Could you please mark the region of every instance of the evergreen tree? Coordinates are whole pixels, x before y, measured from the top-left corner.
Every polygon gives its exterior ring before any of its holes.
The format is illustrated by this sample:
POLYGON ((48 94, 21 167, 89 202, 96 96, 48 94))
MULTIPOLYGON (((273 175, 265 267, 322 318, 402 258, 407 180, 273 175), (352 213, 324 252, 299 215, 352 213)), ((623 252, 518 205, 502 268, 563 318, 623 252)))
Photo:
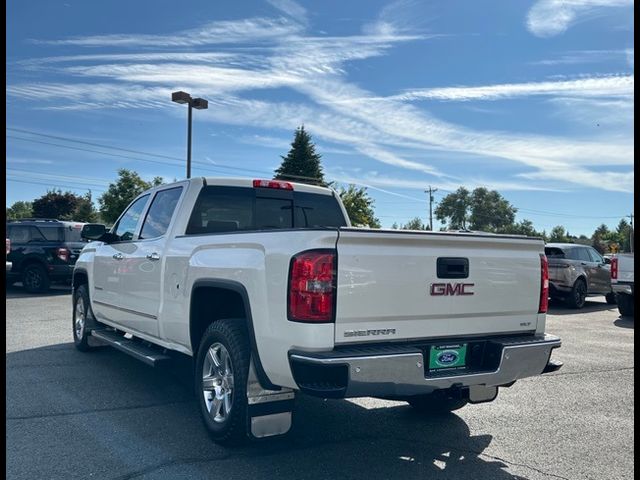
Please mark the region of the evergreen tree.
POLYGON ((317 185, 326 185, 321 164, 321 155, 316 153, 315 146, 311 141, 311 137, 302 125, 300 128, 296 129, 294 139, 291 144, 291 148, 286 157, 282 157, 282 162, 279 168, 275 172, 274 178, 280 180, 286 180, 317 185))

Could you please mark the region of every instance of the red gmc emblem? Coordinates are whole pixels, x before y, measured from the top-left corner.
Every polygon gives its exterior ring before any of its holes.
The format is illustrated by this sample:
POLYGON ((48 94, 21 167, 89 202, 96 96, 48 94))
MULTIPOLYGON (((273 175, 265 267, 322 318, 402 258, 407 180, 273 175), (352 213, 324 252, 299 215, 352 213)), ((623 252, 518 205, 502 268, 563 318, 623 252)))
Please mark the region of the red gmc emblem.
POLYGON ((430 289, 430 294, 433 296, 445 296, 468 295, 474 295, 474 292, 468 290, 475 285, 472 283, 432 283, 430 289))

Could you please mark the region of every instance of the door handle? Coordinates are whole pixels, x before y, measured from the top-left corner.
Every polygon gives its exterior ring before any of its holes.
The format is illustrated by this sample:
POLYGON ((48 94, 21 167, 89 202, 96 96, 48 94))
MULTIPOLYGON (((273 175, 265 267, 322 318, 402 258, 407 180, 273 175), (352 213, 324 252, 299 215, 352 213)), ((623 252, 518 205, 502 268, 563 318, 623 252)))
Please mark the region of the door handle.
POLYGON ((118 260, 122 260, 124 257, 122 253, 117 253, 113 255, 113 259, 118 260))
POLYGON ((159 260, 160 258, 159 254, 156 252, 152 252, 154 253, 147 254, 146 257, 148 260, 155 261, 159 260))

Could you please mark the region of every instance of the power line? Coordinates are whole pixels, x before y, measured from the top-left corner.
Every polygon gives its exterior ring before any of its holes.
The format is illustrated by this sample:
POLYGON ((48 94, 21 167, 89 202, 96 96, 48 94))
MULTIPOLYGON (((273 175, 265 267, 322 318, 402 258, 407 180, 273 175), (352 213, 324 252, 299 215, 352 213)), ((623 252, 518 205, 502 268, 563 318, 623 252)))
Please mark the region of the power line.
POLYGON ((105 190, 98 188, 88 188, 68 185, 56 183, 55 184, 38 182, 32 181, 21 180, 7 177, 6 182, 15 182, 29 184, 39 185, 43 185, 54 188, 59 187, 69 188, 75 190, 88 190, 100 192, 104 192, 105 190))

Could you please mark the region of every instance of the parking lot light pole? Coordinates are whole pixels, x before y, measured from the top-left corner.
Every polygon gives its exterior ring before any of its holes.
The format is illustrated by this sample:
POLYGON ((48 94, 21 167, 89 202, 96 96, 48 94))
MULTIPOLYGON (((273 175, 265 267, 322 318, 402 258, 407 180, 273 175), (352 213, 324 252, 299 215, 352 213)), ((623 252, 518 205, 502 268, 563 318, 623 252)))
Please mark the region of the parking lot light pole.
POLYGON ((190 94, 182 91, 172 92, 172 101, 181 104, 188 104, 188 127, 187 150, 187 158, 186 177, 188 180, 191 176, 191 153, 192 131, 192 108, 199 109, 199 110, 208 108, 208 101, 201 98, 192 98, 190 94))

